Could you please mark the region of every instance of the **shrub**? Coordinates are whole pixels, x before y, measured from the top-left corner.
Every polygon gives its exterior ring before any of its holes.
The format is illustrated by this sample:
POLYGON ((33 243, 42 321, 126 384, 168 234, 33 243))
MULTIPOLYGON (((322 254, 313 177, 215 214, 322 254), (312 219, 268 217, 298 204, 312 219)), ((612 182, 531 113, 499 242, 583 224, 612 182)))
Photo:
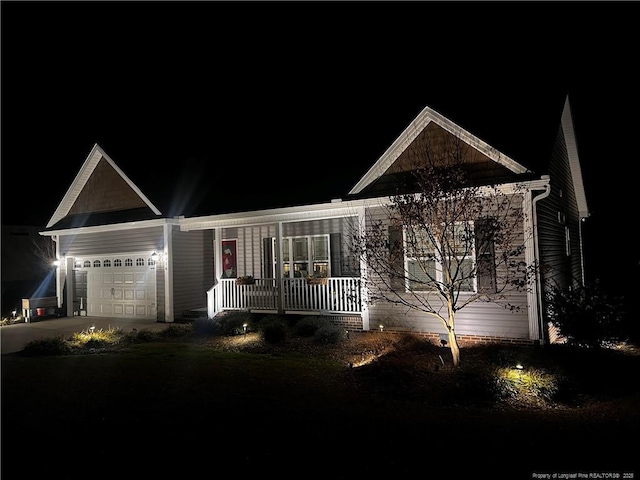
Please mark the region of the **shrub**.
POLYGON ((603 346, 607 343, 620 341, 624 335, 622 331, 622 319, 623 315, 622 300, 611 296, 602 291, 598 283, 580 286, 569 289, 563 289, 553 286, 547 298, 549 319, 570 344, 595 348, 603 346))
POLYGON ((45 339, 40 339, 32 341, 26 344, 23 350, 23 354, 29 356, 63 355, 70 353, 71 349, 70 345, 65 340, 63 337, 59 336, 45 339))
POLYGON ((315 342, 323 344, 337 344, 346 338, 346 330, 342 328, 335 325, 328 323, 326 323, 317 328, 313 336, 315 342))
POLYGON ((127 336, 130 341, 136 343, 146 343, 154 341, 156 338, 156 333, 148 329, 135 330, 134 328, 127 336))
POLYGON ((285 320, 279 316, 276 316, 265 321, 260 324, 262 334, 264 341, 270 344, 281 344, 285 342, 287 338, 287 326, 285 320))
POLYGON ((192 324, 192 330, 194 334, 201 335, 216 335, 220 330, 219 321, 215 319, 211 319, 206 316, 200 317, 194 320, 192 324))
POLYGON ((555 376, 541 369, 531 368, 500 367, 495 369, 495 380, 496 392, 499 399, 524 404, 528 404, 542 402, 549 402, 553 400, 559 389, 557 380, 555 376))
POLYGON ((166 328, 157 332, 158 336, 164 338, 177 338, 182 337, 188 334, 192 331, 192 326, 189 324, 171 324, 166 328))
POLYGON ((328 320, 321 317, 313 316, 306 316, 301 319, 295 324, 293 328, 294 332, 297 336, 308 338, 314 336, 318 329, 328 324, 328 320))
POLYGON ((214 318, 218 323, 219 330, 218 334, 227 336, 243 334, 244 332, 244 325, 246 324, 248 329, 251 324, 252 314, 248 312, 235 311, 233 312, 229 312, 214 318))

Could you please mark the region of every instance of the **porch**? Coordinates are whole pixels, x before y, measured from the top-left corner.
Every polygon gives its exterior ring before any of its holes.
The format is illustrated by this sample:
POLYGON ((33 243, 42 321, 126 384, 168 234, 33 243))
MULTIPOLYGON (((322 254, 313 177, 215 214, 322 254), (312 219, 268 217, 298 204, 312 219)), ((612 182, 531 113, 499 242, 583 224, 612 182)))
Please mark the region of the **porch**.
POLYGON ((270 313, 346 314, 353 315, 362 315, 361 279, 356 277, 334 277, 324 279, 327 283, 317 284, 310 284, 307 278, 284 278, 280 279, 268 278, 255 279, 252 284, 237 284, 236 279, 220 279, 217 284, 207 292, 207 304, 208 316, 211 318, 221 311, 234 310, 241 310, 270 313))

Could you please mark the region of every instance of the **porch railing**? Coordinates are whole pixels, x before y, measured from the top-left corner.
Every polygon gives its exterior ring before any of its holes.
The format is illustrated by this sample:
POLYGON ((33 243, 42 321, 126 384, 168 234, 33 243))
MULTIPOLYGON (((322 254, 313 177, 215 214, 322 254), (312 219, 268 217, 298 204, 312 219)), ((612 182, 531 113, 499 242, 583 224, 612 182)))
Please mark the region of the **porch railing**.
MULTIPOLYGON (((306 278, 291 278, 283 279, 282 307, 285 312, 306 312, 358 314, 362 312, 361 299, 361 279, 352 277, 326 278, 326 284, 308 284, 306 278)), ((221 279, 217 285, 209 292, 210 310, 217 304, 217 310, 278 310, 278 283, 276 279, 255 279, 255 284, 245 285, 237 285, 235 279, 221 279)))

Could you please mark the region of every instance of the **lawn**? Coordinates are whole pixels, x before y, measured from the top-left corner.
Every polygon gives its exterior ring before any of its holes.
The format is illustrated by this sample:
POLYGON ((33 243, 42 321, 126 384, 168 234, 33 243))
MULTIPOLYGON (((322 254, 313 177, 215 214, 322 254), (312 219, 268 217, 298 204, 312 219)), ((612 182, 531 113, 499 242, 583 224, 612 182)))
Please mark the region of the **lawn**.
POLYGON ((454 370, 445 349, 415 335, 357 331, 333 341, 320 341, 318 336, 297 336, 293 330, 276 342, 266 342, 264 330, 237 334, 196 331, 187 326, 158 334, 140 332, 113 345, 94 339, 63 354, 15 354, 2 356, 2 480, 52 478, 60 479, 115 478, 123 475, 141 478, 195 478, 213 476, 293 478, 482 478, 531 479, 537 473, 639 474, 636 446, 640 417, 639 356, 628 350, 581 350, 562 345, 545 348, 495 346, 463 348, 463 367, 454 370))

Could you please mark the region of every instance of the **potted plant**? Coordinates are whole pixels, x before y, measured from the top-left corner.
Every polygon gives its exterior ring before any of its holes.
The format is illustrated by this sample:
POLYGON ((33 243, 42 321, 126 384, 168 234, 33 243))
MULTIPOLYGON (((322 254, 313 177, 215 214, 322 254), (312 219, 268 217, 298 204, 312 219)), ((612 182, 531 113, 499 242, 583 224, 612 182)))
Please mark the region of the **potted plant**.
POLYGON ((245 275, 236 278, 236 284, 239 285, 251 285, 255 284, 255 280, 253 276, 249 275, 245 275))
POLYGON ((306 277, 307 283, 309 285, 326 285, 327 283, 327 277, 322 275, 318 273, 314 273, 306 277))

